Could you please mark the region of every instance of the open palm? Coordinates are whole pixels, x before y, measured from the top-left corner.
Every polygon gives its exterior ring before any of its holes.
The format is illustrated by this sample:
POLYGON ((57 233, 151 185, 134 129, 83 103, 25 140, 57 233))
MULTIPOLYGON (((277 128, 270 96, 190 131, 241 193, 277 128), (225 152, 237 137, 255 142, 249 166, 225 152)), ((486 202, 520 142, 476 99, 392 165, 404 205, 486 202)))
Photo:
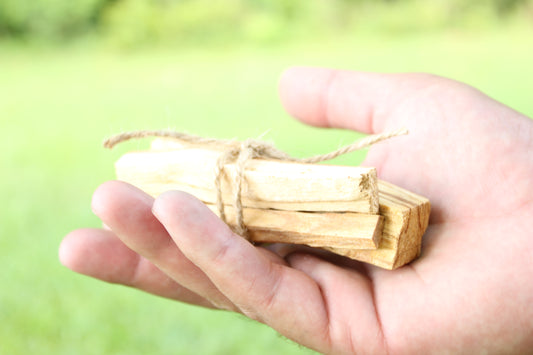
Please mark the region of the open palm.
POLYGON ((450 80, 423 74, 383 74, 348 72, 311 68, 292 68, 283 75, 280 84, 281 99, 288 112, 303 121, 318 126, 347 128, 372 134, 407 126, 411 135, 382 143, 371 148, 364 164, 377 167, 380 178, 428 197, 432 204, 432 216, 424 241, 421 259, 393 272, 332 255, 320 256, 300 251, 281 256, 262 247, 255 247, 236 235, 198 200, 182 192, 166 192, 155 200, 133 186, 114 181, 103 184, 94 194, 93 209, 108 228, 75 230, 66 237, 60 248, 60 260, 71 269, 106 281, 124 284, 162 296, 207 307, 236 311, 267 324, 297 342, 324 353, 397 353, 460 352, 525 353, 533 347, 533 238, 530 226, 533 216, 533 121, 494 101, 472 88, 450 80))

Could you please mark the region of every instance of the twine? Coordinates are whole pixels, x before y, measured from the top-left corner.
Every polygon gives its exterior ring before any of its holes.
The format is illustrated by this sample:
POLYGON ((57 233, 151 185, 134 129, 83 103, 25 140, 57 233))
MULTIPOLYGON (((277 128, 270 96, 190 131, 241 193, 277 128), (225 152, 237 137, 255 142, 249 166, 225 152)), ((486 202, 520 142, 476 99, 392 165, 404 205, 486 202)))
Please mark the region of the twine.
POLYGON ((342 155, 365 148, 382 141, 398 136, 408 134, 407 128, 397 130, 369 136, 331 152, 306 158, 295 158, 278 149, 271 143, 253 139, 242 141, 207 138, 169 130, 144 130, 120 133, 105 140, 104 147, 111 149, 117 144, 128 140, 149 137, 157 137, 170 138, 193 144, 203 144, 223 148, 223 154, 218 158, 215 171, 216 205, 221 219, 227 223, 222 194, 221 182, 225 164, 236 163, 235 189, 233 200, 233 206, 236 212, 236 224, 233 228, 234 232, 248 239, 248 231, 243 221, 242 188, 247 161, 256 158, 272 159, 281 161, 305 163, 311 164, 330 160, 342 155))

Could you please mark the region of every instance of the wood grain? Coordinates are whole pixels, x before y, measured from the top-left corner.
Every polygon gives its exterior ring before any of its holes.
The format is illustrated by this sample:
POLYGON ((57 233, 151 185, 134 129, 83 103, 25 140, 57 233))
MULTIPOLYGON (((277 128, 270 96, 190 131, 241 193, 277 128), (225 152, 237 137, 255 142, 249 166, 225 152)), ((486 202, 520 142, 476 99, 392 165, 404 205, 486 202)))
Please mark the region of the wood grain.
MULTIPOLYGON (((378 214, 377 177, 375 168, 293 163, 259 159, 254 159, 247 162, 242 190, 242 205, 248 207, 299 211, 356 212, 378 214)), ((143 187, 150 194, 157 195, 166 190, 179 188, 196 196, 206 203, 216 203, 215 177, 214 168, 221 151, 195 146, 178 149, 173 144, 171 150, 162 150, 161 143, 158 150, 127 153, 116 162, 117 178, 143 187)), ((222 180, 223 200, 229 204, 233 203, 236 170, 234 164, 225 164, 222 180)))
MULTIPOLYGON (((381 238, 383 226, 383 219, 380 215, 355 213, 307 212, 286 211, 251 208, 243 208, 243 214, 244 222, 248 229, 250 241, 260 243, 281 243, 302 244, 314 247, 354 248, 368 250, 377 249, 381 238)), ((225 210, 229 225, 235 225, 235 211, 233 207, 226 205, 225 210)), ((208 204, 209 208, 218 216, 218 211, 214 205, 208 204)))
MULTIPOLYGON (((430 210, 430 204, 428 199, 387 182, 370 180, 376 178, 376 169, 287 163, 256 159, 249 162, 245 175, 245 186, 243 191, 244 221, 249 229, 250 239, 255 242, 275 242, 310 245, 387 269, 396 269, 415 259, 420 254, 423 235, 428 225, 430 210)), ((164 191, 176 189, 191 193, 203 201, 216 213, 214 183, 214 165, 221 152, 203 147, 184 145, 165 140, 156 139, 150 151, 127 153, 116 162, 117 177, 142 189, 155 197, 164 191)), ((234 167, 229 163, 225 167, 226 175, 223 182, 225 209, 230 225, 235 223, 235 212, 231 205, 232 177, 235 173, 234 167)))
POLYGON ((378 249, 370 251, 351 248, 341 248, 331 247, 326 249, 336 253, 342 255, 387 269, 395 269, 409 263, 421 253, 422 237, 427 229, 431 207, 428 199, 387 182, 380 180, 378 184, 380 204, 379 214, 384 217, 384 224, 381 242, 378 249))

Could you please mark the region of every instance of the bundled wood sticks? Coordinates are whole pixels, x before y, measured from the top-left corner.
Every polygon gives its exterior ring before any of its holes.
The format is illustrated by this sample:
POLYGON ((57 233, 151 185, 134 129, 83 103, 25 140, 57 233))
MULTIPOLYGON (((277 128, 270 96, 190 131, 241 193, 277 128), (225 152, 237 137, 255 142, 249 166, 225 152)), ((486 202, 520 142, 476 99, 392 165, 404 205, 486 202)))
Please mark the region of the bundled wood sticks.
MULTIPOLYGON (((129 134, 113 138, 105 144, 110 147, 123 140, 147 135, 166 136, 180 139, 156 138, 148 151, 131 152, 122 156, 115 164, 117 178, 137 186, 151 195, 156 196, 167 190, 181 190, 196 196, 237 232, 253 242, 302 244, 323 249, 387 269, 395 269, 411 261, 419 255, 422 237, 428 224, 430 209, 429 201, 423 197, 386 182, 378 181, 375 168, 310 164, 306 161, 292 158, 269 145, 252 141, 240 142, 213 140, 179 134, 177 138, 163 131, 149 134, 129 134)), ((312 158, 317 161, 330 159, 328 155, 312 158)), ((370 137, 365 144, 375 143, 370 137)))

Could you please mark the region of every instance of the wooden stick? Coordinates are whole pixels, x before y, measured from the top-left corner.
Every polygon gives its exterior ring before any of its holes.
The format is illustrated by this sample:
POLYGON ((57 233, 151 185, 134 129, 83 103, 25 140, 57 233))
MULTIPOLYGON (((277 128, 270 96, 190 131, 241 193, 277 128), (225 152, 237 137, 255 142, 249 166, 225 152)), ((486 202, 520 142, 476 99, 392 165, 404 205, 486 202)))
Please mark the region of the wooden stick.
MULTIPOLYGON (((355 212, 377 214, 378 210, 377 183, 376 170, 372 168, 292 163, 258 159, 254 159, 247 162, 242 190, 242 198, 243 206, 247 207, 302 211, 355 212)), ((196 196, 206 203, 216 203, 215 177, 214 170, 221 151, 200 147, 186 147, 176 150, 174 145, 170 151, 157 150, 127 153, 116 162, 117 178, 139 186, 152 195, 157 195, 166 190, 179 188, 196 196)), ((222 198, 227 203, 233 203, 236 170, 234 164, 225 164, 222 182, 222 198)))
POLYGON ((428 225, 430 212, 430 203, 428 199, 387 182, 380 180, 378 184, 380 204, 380 213, 384 218, 383 232, 380 245, 377 250, 359 250, 351 248, 323 248, 333 252, 387 269, 395 269, 408 263, 420 255, 423 235, 428 225))
MULTIPOLYGON (((380 243, 383 219, 380 215, 352 213, 323 213, 299 212, 249 208, 243 208, 244 222, 248 229, 250 241, 262 243, 280 243, 303 244, 314 247, 354 248, 363 249, 376 249, 380 243)), ((235 225, 236 217, 234 207, 226 206, 226 214, 229 225, 235 225)), ((218 215, 217 207, 208 203, 209 208, 218 215)))

